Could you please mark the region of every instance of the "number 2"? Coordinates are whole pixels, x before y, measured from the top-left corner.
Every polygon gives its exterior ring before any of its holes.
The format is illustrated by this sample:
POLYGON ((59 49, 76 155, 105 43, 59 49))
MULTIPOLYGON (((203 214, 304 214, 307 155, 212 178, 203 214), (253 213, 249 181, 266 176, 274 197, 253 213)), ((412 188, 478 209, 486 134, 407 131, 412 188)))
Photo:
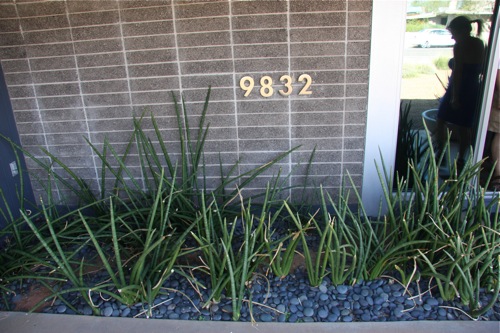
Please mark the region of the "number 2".
POLYGON ((306 81, 302 89, 300 90, 299 95, 308 95, 312 94, 312 91, 308 90, 312 83, 312 79, 310 75, 306 74, 303 74, 299 76, 298 81, 303 82, 304 80, 306 81))

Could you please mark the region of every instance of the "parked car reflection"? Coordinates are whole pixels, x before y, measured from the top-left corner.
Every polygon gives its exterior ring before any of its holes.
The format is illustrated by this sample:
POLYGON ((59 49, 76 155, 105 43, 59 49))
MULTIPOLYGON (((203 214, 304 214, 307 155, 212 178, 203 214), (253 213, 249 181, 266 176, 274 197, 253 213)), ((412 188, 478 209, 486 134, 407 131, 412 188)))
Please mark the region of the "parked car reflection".
POLYGON ((453 46, 455 42, 452 38, 451 34, 448 30, 444 29, 425 29, 418 32, 414 33, 411 40, 412 42, 411 44, 417 47, 427 48, 432 47, 448 47, 453 46))

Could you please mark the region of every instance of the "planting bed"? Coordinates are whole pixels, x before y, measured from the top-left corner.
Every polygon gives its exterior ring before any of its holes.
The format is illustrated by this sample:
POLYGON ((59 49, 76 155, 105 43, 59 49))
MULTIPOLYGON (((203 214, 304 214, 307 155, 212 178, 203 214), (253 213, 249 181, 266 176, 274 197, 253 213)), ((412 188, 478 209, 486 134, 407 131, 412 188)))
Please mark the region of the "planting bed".
MULTIPOLYGON (((460 300, 450 301, 443 301, 432 281, 424 280, 412 283, 405 287, 392 277, 386 277, 372 281, 362 281, 353 285, 334 285, 326 277, 319 287, 310 287, 302 262, 296 262, 294 272, 282 279, 264 274, 255 274, 250 286, 251 302, 245 301, 241 311, 240 321, 273 322, 368 322, 428 320, 481 320, 500 321, 500 300, 486 313, 478 318, 472 318, 467 314, 468 308, 460 304, 460 300)), ((110 317, 123 317, 194 320, 231 321, 232 317, 231 299, 225 297, 218 303, 212 303, 206 307, 202 305, 209 299, 210 291, 196 288, 184 277, 174 273, 164 284, 165 293, 156 298, 151 306, 145 303, 138 303, 131 306, 127 306, 105 296, 95 293, 91 295, 92 301, 98 310, 95 314, 78 292, 66 294, 65 298, 80 314, 110 317)), ((0 304, 0 310, 23 311, 63 314, 76 314, 59 299, 49 297, 50 291, 37 282, 28 280, 21 284, 16 282, 9 286, 13 292, 4 296, 9 302, 0 304), (43 299, 47 300, 37 308, 32 308, 43 299)), ((95 281, 104 281, 107 277, 102 272, 91 275, 95 281)), ((195 278, 204 285, 210 285, 209 278, 200 275, 195 278)), ((484 293, 481 298, 485 305, 491 300, 491 293, 484 293)))
POLYGON ((93 315, 109 317, 139 317, 188 320, 280 322, 333 322, 423 320, 500 320, 500 199, 497 192, 486 198, 484 188, 475 185, 484 166, 469 159, 462 168, 452 161, 449 148, 436 155, 431 144, 419 156, 407 162, 405 176, 392 177, 382 164, 379 174, 387 210, 375 218, 367 215, 355 183, 347 173, 338 194, 315 187, 289 203, 288 176, 277 174, 260 193, 246 191, 246 187, 297 148, 278 155, 267 163, 243 174, 233 175, 237 163, 224 176, 222 163, 220 183, 214 190, 199 182, 207 178, 203 156, 207 127, 202 123, 208 106, 209 92, 195 139, 184 134, 191 133, 186 113, 177 103, 175 108, 179 124, 180 160, 170 156, 155 120, 151 119, 156 135, 153 141, 142 128, 141 120, 134 120, 134 132, 124 152, 120 154, 107 142, 101 150, 90 145, 102 161, 102 190, 97 194, 74 172, 49 153, 54 162, 49 164, 26 153, 48 174, 48 184, 54 181, 77 197, 80 207, 63 214, 48 185, 46 203, 36 213, 15 218, 10 211, 0 212, 13 220, 0 234, 6 241, 0 252, 0 310, 27 311, 36 307, 39 312, 93 315), (132 147, 141 147, 139 157, 143 178, 137 179, 127 165, 132 147), (440 166, 446 164, 450 174, 445 180, 440 174, 440 166), (55 173, 52 163, 61 166, 66 175, 55 173), (114 179, 113 187, 106 188, 107 178, 114 179))

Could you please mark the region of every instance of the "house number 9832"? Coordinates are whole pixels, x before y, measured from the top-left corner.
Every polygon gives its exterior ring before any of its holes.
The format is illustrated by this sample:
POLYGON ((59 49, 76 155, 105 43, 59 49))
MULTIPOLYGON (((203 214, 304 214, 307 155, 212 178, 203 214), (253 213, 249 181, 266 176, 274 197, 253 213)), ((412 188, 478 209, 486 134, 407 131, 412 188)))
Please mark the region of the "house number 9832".
MULTIPOLYGON (((261 77, 259 82, 260 86, 259 92, 261 96, 266 97, 271 97, 275 93, 275 89, 273 87, 274 82, 271 77, 266 75, 261 77)), ((282 75, 279 80, 284 88, 277 91, 283 96, 291 95, 294 89, 292 85, 293 81, 292 77, 289 75, 282 75)), ((312 83, 312 79, 310 75, 306 74, 301 74, 297 81, 303 83, 298 95, 308 95, 312 94, 310 87, 312 83)), ((248 97, 252 92, 255 86, 255 80, 250 76, 245 76, 240 79, 240 87, 244 92, 245 90, 244 97, 248 97)))

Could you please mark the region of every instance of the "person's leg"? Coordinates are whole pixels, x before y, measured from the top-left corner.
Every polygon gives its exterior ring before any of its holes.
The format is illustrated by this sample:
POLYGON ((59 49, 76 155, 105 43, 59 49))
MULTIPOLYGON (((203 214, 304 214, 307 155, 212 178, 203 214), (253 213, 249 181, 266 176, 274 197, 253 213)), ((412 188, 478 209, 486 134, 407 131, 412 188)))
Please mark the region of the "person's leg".
POLYGON ((496 176, 500 176, 500 133, 495 133, 492 142, 491 146, 492 154, 492 159, 496 161, 497 161, 497 163, 495 169, 495 174, 496 176))
POLYGON ((491 184, 496 190, 500 190, 500 133, 494 133, 494 134, 491 145, 491 155, 492 161, 496 163, 493 175, 492 184, 491 184))
POLYGON ((471 131, 470 129, 466 127, 460 126, 458 130, 459 136, 459 152, 457 158, 458 161, 464 162, 468 152, 470 151, 472 143, 471 136, 471 131))
POLYGON ((443 151, 445 146, 445 143, 447 139, 447 130, 446 132, 447 127, 445 121, 439 118, 438 117, 437 121, 435 133, 436 143, 436 157, 439 157, 443 151))

